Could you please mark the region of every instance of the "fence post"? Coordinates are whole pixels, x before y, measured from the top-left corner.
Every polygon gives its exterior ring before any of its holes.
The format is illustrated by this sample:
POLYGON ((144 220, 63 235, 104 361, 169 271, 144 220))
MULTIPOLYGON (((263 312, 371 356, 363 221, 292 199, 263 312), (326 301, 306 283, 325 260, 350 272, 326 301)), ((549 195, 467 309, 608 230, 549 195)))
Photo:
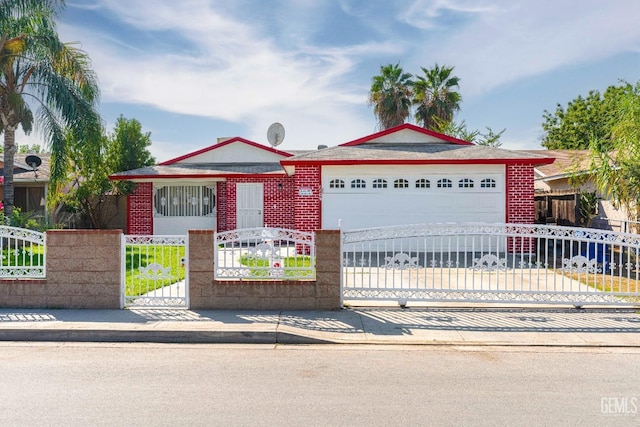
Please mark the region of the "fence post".
POLYGON ((341 234, 340 230, 316 230, 316 292, 317 300, 316 304, 318 309, 340 309, 342 300, 341 281, 341 234))
POLYGON ((187 260, 189 295, 189 306, 193 309, 210 309, 214 307, 213 302, 213 284, 215 268, 214 263, 215 252, 214 243, 214 230, 188 230, 187 260))

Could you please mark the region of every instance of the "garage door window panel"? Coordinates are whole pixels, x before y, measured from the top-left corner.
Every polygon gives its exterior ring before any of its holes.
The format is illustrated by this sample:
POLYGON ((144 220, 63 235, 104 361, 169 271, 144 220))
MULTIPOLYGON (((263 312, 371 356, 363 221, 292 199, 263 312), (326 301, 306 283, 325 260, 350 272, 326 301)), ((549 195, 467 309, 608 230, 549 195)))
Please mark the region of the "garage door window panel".
POLYGON ((372 187, 375 189, 387 188, 388 186, 387 181, 384 179, 382 179, 378 178, 380 179, 375 179, 372 184, 372 187))
POLYGON ((396 179, 394 182, 394 188, 398 189, 409 188, 409 184, 408 180, 404 179, 396 179))
POLYGON ((350 184, 351 188, 356 189, 362 189, 366 188, 366 181, 365 181, 362 179, 353 179, 350 184))
POLYGON ((430 181, 427 179, 418 179, 417 181, 416 179, 415 186, 417 188, 430 188, 430 181))
POLYGON ((481 184, 481 188, 496 188, 496 182, 494 179, 488 178, 484 178, 486 179, 482 179, 481 184))
POLYGON ((437 183, 437 188, 452 188, 452 181, 449 179, 439 179, 437 183))
POLYGON ((339 179, 333 179, 330 181, 329 188, 334 189, 344 189, 345 187, 345 183, 343 180, 339 179))
POLYGON ((474 181, 471 179, 465 178, 459 180, 458 185, 459 188, 473 188, 474 186, 474 181))

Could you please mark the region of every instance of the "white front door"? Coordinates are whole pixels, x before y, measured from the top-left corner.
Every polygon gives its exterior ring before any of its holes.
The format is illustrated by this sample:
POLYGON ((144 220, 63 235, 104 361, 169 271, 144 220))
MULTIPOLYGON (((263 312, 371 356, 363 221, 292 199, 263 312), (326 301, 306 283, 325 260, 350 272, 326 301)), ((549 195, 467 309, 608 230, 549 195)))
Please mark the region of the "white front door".
POLYGON ((236 186, 236 199, 237 229, 263 227, 263 183, 238 183, 236 186))

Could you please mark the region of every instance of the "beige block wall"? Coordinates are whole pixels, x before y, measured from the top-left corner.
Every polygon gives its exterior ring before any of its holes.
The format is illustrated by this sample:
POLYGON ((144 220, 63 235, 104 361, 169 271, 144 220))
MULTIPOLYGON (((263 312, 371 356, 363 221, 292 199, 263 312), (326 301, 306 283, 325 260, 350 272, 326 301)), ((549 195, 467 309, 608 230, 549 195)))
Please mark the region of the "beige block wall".
POLYGON ((229 280, 214 280, 213 230, 191 230, 189 234, 189 260, 190 308, 195 309, 235 309, 258 310, 332 310, 341 308, 340 287, 340 234, 338 230, 320 230, 316 232, 316 280, 279 281, 229 280))
POLYGON ((0 281, 0 306, 16 308, 96 308, 115 309, 120 308, 121 230, 49 230, 47 234, 47 242, 46 279, 38 280, 4 279, 0 281))
MULTIPOLYGON (((52 230, 47 232, 47 278, 42 280, 0 279, 0 307, 23 308, 63 308, 118 309, 121 303, 121 230, 52 230)), ((188 269, 190 308, 195 309, 296 310, 329 310, 341 308, 340 281, 340 234, 338 230, 319 230, 316 234, 316 280, 279 281, 214 281, 214 233, 210 230, 191 230, 189 234, 188 269)))

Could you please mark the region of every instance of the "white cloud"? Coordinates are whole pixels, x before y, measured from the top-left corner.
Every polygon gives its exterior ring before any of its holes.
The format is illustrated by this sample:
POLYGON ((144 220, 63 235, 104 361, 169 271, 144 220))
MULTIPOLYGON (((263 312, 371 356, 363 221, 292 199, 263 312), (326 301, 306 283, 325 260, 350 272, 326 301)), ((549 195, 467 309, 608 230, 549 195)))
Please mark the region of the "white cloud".
POLYGON ((467 0, 416 0, 405 10, 400 14, 399 19, 411 25, 423 29, 428 29, 443 28, 445 24, 441 20, 444 14, 452 12, 455 13, 462 13, 470 15, 489 13, 496 11, 496 6, 489 1, 467 0))
POLYGON ((438 62, 456 66, 456 74, 461 77, 465 95, 473 95, 485 93, 501 85, 554 70, 558 68, 591 61, 598 61, 617 54, 637 49, 640 44, 640 28, 637 24, 637 17, 640 13, 640 4, 617 0, 603 2, 596 0, 584 0, 579 3, 564 1, 502 1, 484 2, 474 9, 469 2, 442 1, 433 3, 417 2, 412 6, 432 4, 431 8, 426 8, 425 14, 436 22, 440 12, 445 9, 471 14, 467 20, 447 34, 438 33, 438 38, 418 47, 419 57, 435 58, 438 62))
POLYGON ((159 29, 171 26, 177 37, 188 39, 197 48, 197 55, 170 51, 161 56, 156 52, 134 55, 127 49, 122 49, 122 44, 96 34, 86 34, 84 29, 66 28, 67 33, 82 32, 84 49, 89 52, 101 82, 104 101, 112 101, 148 104, 167 111, 238 121, 249 117, 263 109, 280 104, 294 105, 298 108, 310 108, 318 101, 318 97, 337 99, 347 104, 353 100, 348 83, 342 78, 353 69, 354 55, 389 48, 384 44, 349 47, 343 50, 335 48, 324 49, 301 46, 296 50, 286 51, 279 49, 274 40, 265 36, 265 31, 260 32, 228 16, 221 16, 201 2, 183 2, 160 3, 154 8, 128 8, 117 2, 110 2, 112 9, 124 20, 141 28, 159 29), (194 5, 201 6, 194 12, 194 5))

